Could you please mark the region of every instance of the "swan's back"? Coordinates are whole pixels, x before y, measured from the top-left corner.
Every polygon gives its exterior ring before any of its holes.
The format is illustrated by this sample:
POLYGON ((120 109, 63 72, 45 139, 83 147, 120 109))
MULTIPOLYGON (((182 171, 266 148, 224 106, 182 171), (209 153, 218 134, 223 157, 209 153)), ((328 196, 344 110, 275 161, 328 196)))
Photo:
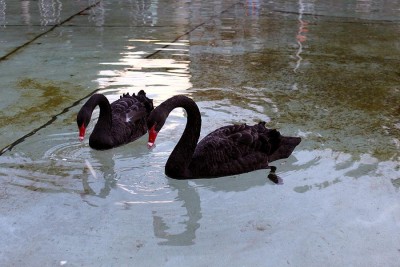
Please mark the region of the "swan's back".
MULTIPOLYGON (((268 163, 272 161, 271 157, 283 144, 286 140, 276 129, 267 129, 264 122, 252 126, 244 125, 231 125, 220 128, 212 132, 198 143, 189 168, 194 177, 213 177, 231 175, 248 172, 268 167, 268 163)), ((280 156, 288 157, 296 146, 301 142, 299 137, 297 143, 293 142, 290 147, 285 144, 285 149, 286 153, 281 153, 280 156)), ((273 160, 277 160, 276 155, 273 160)))
POLYGON ((115 143, 127 143, 135 140, 143 135, 147 132, 147 126, 146 121, 148 116, 153 109, 153 103, 152 99, 147 98, 143 90, 141 90, 137 95, 133 94, 131 95, 127 94, 123 94, 119 99, 111 104, 112 116, 112 134, 115 139, 115 143))
POLYGON ((128 93, 123 95, 117 100, 111 104, 112 113, 114 117, 113 119, 134 121, 142 118, 146 115, 146 118, 153 109, 153 103, 152 99, 147 98, 144 91, 142 89, 137 95, 133 94, 131 95, 128 93))
MULTIPOLYGON (((101 150, 116 147, 134 141, 145 134, 147 131, 147 125, 146 123, 147 117, 153 108, 152 99, 147 98, 144 91, 140 91, 138 95, 132 94, 133 95, 124 94, 116 101, 110 104, 111 111, 111 115, 109 119, 104 116, 104 121, 98 120, 89 139, 89 144, 92 148, 101 150)), ((107 112, 100 109, 100 118, 102 113, 103 112, 107 112)))

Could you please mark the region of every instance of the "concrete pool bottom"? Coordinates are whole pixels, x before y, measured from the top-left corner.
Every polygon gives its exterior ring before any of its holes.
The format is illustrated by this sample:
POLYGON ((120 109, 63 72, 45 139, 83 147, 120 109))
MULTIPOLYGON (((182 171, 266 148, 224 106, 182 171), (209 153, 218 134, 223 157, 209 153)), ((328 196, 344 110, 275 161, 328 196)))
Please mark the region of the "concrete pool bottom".
MULTIPOLYGON (((396 22, 335 18, 309 16, 307 42, 303 44, 300 67, 294 72, 299 59, 296 34, 302 24, 298 21, 297 4, 286 5, 287 15, 270 14, 271 10, 282 10, 281 4, 261 3, 258 14, 247 17, 244 4, 218 15, 228 7, 204 3, 190 6, 192 14, 216 14, 214 18, 188 36, 184 46, 175 46, 173 51, 162 50, 151 60, 144 57, 192 28, 161 14, 150 16, 159 27, 131 27, 137 22, 124 19, 131 9, 121 13, 113 12, 118 6, 106 5, 110 10, 102 27, 88 23, 88 16, 78 16, 66 26, 38 40, 37 44, 0 63, 4 84, 1 102, 2 118, 20 118, 2 126, 2 144, 7 145, 19 135, 30 131, 77 100, 98 88, 112 100, 127 91, 135 92, 143 88, 153 96, 158 104, 172 94, 186 93, 197 101, 202 111, 204 134, 226 123, 265 120, 285 133, 302 135, 304 142, 288 161, 277 162, 278 173, 284 180, 284 186, 275 186, 268 182, 264 171, 212 180, 176 181, 164 177, 163 166, 182 131, 186 118, 180 110, 175 112, 155 151, 147 152, 145 137, 134 143, 108 152, 97 152, 78 142, 75 121, 77 105, 0 157, 1 172, 1 262, 6 266, 80 265, 89 266, 131 265, 250 266, 289 265, 312 266, 375 265, 396 266, 399 253, 399 201, 398 116, 395 105, 399 95, 396 70, 397 50, 389 36, 396 28, 396 22), (369 25, 370 41, 345 32, 369 25), (67 98, 59 103, 45 101, 61 95, 67 98), (91 164, 94 174, 88 169, 85 159, 91 164), (36 109, 26 112, 29 105, 36 109)), ((185 21, 199 26, 201 18, 195 17, 185 21)), ((65 1, 62 14, 69 15, 70 11, 65 1)), ((320 15, 327 6, 319 5, 316 12, 320 15)), ((331 13, 341 15, 337 8, 331 13)), ((380 12, 391 18, 384 9, 380 12)))

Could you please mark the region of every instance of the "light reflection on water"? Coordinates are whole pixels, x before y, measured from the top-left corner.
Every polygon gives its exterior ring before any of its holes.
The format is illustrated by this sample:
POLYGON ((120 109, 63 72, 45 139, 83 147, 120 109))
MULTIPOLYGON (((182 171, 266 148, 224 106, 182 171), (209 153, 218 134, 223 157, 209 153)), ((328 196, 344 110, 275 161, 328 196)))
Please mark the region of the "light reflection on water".
MULTIPOLYGON (((0 157, 0 174, 7 185, 0 188, 0 199, 20 194, 19 189, 41 194, 52 201, 67 197, 85 216, 75 217, 78 226, 71 231, 79 233, 84 229, 86 216, 96 218, 93 228, 112 233, 111 225, 120 230, 125 240, 135 240, 137 249, 144 247, 154 251, 155 246, 182 246, 219 247, 221 243, 229 244, 242 253, 264 248, 277 253, 274 247, 285 247, 296 237, 293 247, 289 247, 291 257, 307 244, 310 249, 317 244, 331 251, 336 248, 327 244, 325 237, 342 248, 343 243, 363 235, 375 225, 383 224, 382 236, 389 237, 398 224, 399 205, 395 204, 399 190, 399 122, 395 105, 398 98, 397 75, 379 54, 374 57, 376 66, 357 62, 371 59, 368 55, 360 59, 347 51, 342 55, 331 47, 340 42, 347 43, 339 31, 333 40, 325 30, 333 18, 317 18, 312 15, 322 11, 314 1, 302 1, 286 6, 247 1, 244 7, 238 5, 220 18, 216 17, 174 43, 170 39, 127 36, 117 59, 101 62, 96 81, 101 92, 114 102, 123 93, 144 89, 157 105, 172 95, 184 93, 196 100, 202 113, 202 137, 220 126, 231 123, 255 123, 266 120, 268 127, 278 127, 283 134, 301 136, 303 141, 290 158, 275 163, 284 182, 284 186, 275 186, 267 179, 265 170, 223 178, 182 181, 168 179, 164 174, 164 166, 186 123, 186 114, 180 109, 174 110, 159 135, 157 147, 149 152, 145 136, 133 143, 107 151, 96 151, 89 148, 87 139, 82 143, 78 142, 75 117, 81 103, 4 155, 0 157), (245 243, 242 247, 236 242, 241 236, 245 243), (387 72, 375 72, 382 66, 387 72), (371 84, 363 80, 371 76, 371 84), (102 216, 108 217, 108 221, 101 221, 102 216)), ((132 25, 154 25, 160 22, 156 1, 147 1, 145 6, 131 7, 132 25)), ((99 27, 107 23, 107 6, 97 5, 90 18, 99 27)), ((224 10, 220 4, 189 12, 194 17, 191 23, 202 20, 202 15, 224 10)), ((370 7, 359 0, 356 12, 366 16, 370 7)), ((87 130, 89 135, 99 114, 97 109, 87 130)), ((354 21, 346 22, 344 28, 361 29, 354 21)), ((201 7, 200 1, 193 4, 201 7)))
POLYGON ((62 2, 59 0, 39 0, 38 2, 41 19, 41 22, 42 26, 53 25, 60 23, 60 16, 62 8, 62 2))
POLYGON ((153 97, 156 103, 158 99, 166 99, 175 94, 181 93, 185 90, 191 87, 189 68, 189 61, 181 59, 181 55, 186 58, 188 44, 186 40, 181 40, 175 44, 175 48, 170 58, 142 58, 147 54, 136 49, 137 43, 153 43, 159 46, 165 46, 170 44, 158 40, 129 39, 129 46, 126 46, 127 52, 121 52, 121 59, 117 62, 106 62, 101 64, 109 66, 123 66, 124 70, 104 70, 99 73, 100 78, 98 79, 99 87, 104 89, 103 92, 110 92, 106 89, 110 87, 114 88, 117 87, 120 93, 128 91, 138 91, 143 88, 151 99, 153 97), (174 59, 174 52, 179 52, 179 59, 174 59))
POLYGON ((5 0, 0 0, 0 26, 3 27, 6 25, 6 10, 7 6, 5 0))
POLYGON ((307 40, 307 34, 309 30, 308 27, 309 22, 308 21, 303 19, 303 14, 305 13, 310 14, 314 14, 314 3, 312 2, 307 3, 307 1, 305 1, 299 0, 299 9, 298 13, 299 29, 296 38, 298 46, 298 51, 296 52, 296 56, 297 60, 295 65, 294 72, 296 72, 300 66, 303 59, 300 54, 303 52, 303 45, 307 40))
MULTIPOLYGON (((11 158, 6 158, 4 175, 15 178, 9 184, 38 192, 59 193, 69 192, 81 195, 89 205, 98 206, 87 197, 97 197, 104 198, 108 197, 111 191, 118 188, 132 195, 132 199, 121 201, 127 205, 143 203, 164 204, 169 203, 173 200, 153 200, 170 192, 165 179, 159 179, 163 169, 168 153, 160 151, 161 161, 155 161, 146 146, 146 137, 126 146, 106 151, 96 151, 88 148, 88 139, 81 143, 77 140, 74 113, 66 120, 72 124, 67 127, 70 132, 66 133, 59 133, 56 129, 54 134, 48 134, 43 138, 41 133, 25 141, 24 146, 19 146, 14 149, 11 158), (61 177, 66 177, 64 182, 54 182, 56 173, 61 177), (36 161, 30 158, 41 158, 36 161)), ((139 40, 131 39, 126 47, 127 52, 120 52, 121 58, 116 62, 101 63, 109 69, 100 71, 98 81, 100 93, 105 93, 111 102, 117 100, 122 93, 133 92, 144 89, 157 105, 161 100, 190 88, 188 68, 188 61, 169 59, 145 59, 140 57, 145 53, 135 50, 135 43, 155 43, 160 46, 171 45, 159 40, 139 40), (123 66, 123 69, 113 70, 113 66, 123 66)), ((182 48, 173 50, 181 57, 187 54, 187 41, 183 40, 174 45, 182 48)), ((87 132, 90 134, 99 115, 99 111, 95 110, 87 132)), ((170 123, 165 129, 166 131, 183 122, 170 119, 170 123)), ((178 111, 174 111, 171 117, 177 116, 182 120, 184 115, 178 111)))

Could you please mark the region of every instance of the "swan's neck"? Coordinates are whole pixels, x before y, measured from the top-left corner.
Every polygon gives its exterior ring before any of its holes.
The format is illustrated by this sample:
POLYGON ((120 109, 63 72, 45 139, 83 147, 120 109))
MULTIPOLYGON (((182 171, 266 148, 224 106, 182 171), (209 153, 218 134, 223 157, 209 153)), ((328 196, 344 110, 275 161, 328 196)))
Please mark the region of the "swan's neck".
POLYGON ((166 164, 165 171, 169 177, 180 178, 184 178, 191 177, 191 173, 189 167, 193 155, 199 139, 201 127, 201 115, 198 107, 194 101, 184 96, 177 96, 164 102, 168 114, 175 108, 182 107, 187 112, 187 122, 183 134, 172 152, 166 164))
POLYGON ((98 120, 95 126, 92 134, 100 132, 106 132, 108 135, 111 131, 112 121, 111 111, 111 107, 110 104, 108 100, 104 95, 100 94, 97 94, 92 96, 86 104, 88 109, 90 110, 91 115, 96 106, 99 106, 100 110, 100 112, 98 120))

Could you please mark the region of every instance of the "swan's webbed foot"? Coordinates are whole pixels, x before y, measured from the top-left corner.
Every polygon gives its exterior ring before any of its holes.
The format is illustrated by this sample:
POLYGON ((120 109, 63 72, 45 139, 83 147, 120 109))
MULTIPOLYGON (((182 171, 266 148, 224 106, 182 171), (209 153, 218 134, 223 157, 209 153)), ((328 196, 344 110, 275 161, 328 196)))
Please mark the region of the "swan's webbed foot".
POLYGON ((268 177, 273 183, 278 184, 283 184, 283 180, 278 176, 277 176, 275 172, 277 168, 274 166, 269 166, 269 167, 271 170, 269 174, 268 173, 268 177))

